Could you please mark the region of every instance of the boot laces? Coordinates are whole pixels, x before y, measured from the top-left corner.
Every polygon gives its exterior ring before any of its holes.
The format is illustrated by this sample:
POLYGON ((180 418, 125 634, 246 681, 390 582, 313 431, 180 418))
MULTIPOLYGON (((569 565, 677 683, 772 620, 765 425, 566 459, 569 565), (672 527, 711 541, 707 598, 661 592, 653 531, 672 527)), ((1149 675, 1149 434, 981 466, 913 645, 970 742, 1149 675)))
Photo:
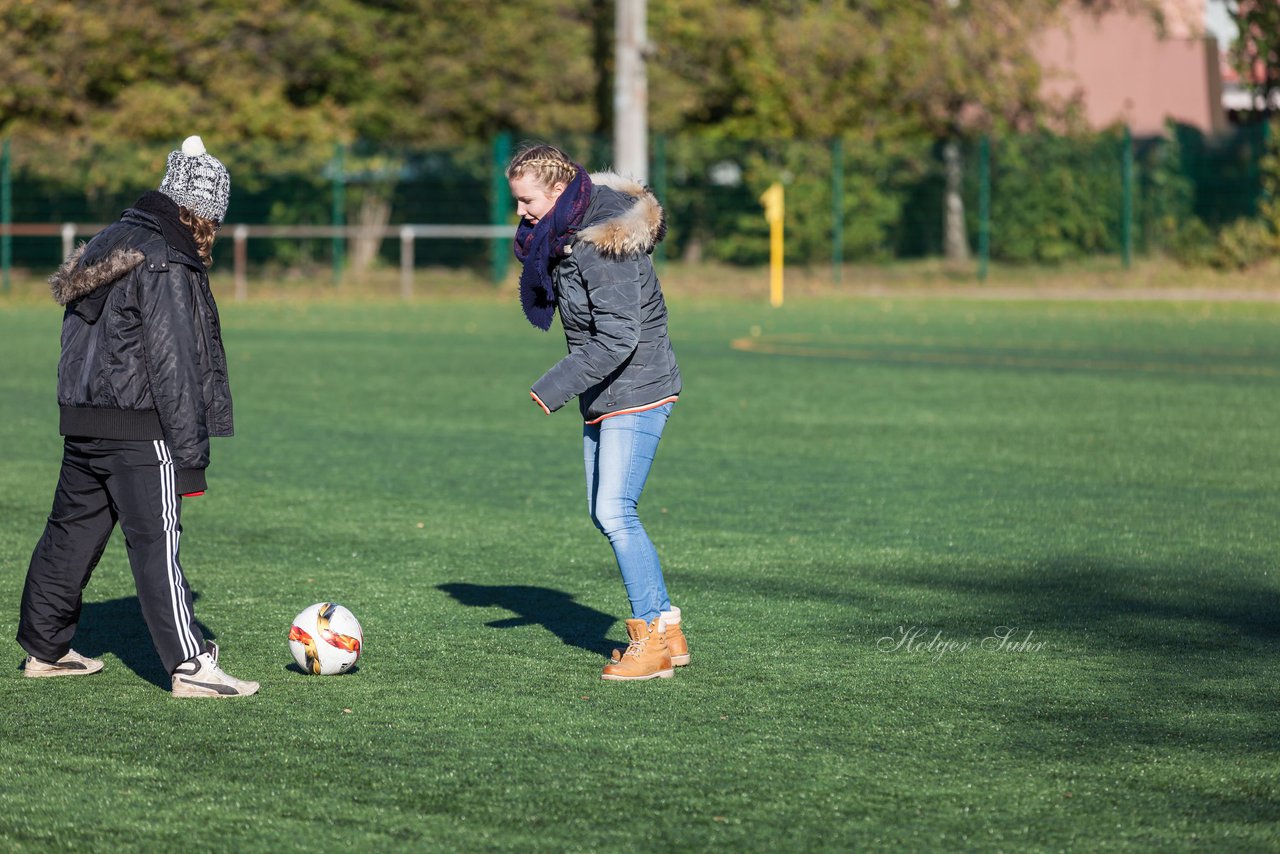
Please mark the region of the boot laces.
POLYGON ((641 638, 630 641, 627 649, 623 656, 630 655, 638 658, 642 655, 648 638, 641 638))

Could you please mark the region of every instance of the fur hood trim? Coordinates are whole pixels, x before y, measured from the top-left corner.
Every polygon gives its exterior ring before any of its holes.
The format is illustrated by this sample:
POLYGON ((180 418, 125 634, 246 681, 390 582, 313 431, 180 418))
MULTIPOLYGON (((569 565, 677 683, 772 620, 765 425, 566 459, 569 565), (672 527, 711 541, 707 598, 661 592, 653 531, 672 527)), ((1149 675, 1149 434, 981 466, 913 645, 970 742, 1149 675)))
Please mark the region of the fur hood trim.
POLYGON ((82 266, 81 263, 87 244, 81 244, 48 279, 53 299, 60 305, 65 306, 75 300, 116 281, 130 272, 145 260, 145 255, 137 249, 120 247, 95 264, 82 266))
POLYGON ((629 197, 634 201, 626 210, 594 223, 583 229, 577 235, 578 239, 594 246, 606 257, 619 258, 649 253, 665 235, 665 213, 650 189, 635 180, 610 172, 590 174, 592 185, 607 187, 629 197))

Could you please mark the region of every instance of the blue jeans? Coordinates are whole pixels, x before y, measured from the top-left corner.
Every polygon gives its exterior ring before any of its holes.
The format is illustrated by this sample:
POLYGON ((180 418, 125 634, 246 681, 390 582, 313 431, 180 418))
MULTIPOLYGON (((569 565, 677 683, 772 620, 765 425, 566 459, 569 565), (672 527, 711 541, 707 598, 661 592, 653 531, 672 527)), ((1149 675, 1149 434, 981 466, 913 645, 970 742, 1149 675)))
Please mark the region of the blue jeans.
POLYGON ((584 426, 584 458, 589 512, 594 523, 608 538, 613 548, 631 605, 633 618, 651 622, 660 612, 671 608, 657 552, 638 517, 637 508, 662 432, 673 406, 669 403, 647 411, 610 417, 597 424, 584 426))

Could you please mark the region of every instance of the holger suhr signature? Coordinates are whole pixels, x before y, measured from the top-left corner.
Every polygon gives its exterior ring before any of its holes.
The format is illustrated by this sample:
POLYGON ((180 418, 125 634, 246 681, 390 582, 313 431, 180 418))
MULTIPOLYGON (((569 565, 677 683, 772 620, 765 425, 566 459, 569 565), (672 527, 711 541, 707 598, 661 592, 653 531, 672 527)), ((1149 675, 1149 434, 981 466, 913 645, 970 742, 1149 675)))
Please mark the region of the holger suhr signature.
POLYGON ((967 652, 974 649, 991 653, 1024 653, 1041 651, 1047 646, 1045 641, 1033 640, 1034 630, 1023 631, 1016 627, 997 626, 991 634, 977 641, 945 638, 943 631, 925 627, 899 625, 892 634, 879 638, 876 642, 877 649, 886 653, 897 652, 930 656, 935 662, 950 654, 967 652))

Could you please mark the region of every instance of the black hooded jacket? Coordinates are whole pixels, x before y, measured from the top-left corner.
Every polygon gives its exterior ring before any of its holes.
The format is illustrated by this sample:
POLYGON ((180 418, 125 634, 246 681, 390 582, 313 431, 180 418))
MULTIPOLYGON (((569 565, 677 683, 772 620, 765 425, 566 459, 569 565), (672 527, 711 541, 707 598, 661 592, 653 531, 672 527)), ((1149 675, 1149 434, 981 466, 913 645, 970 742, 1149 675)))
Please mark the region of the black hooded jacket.
POLYGON ((72 253, 49 281, 54 299, 65 307, 58 377, 60 432, 65 436, 136 440, 165 440, 172 456, 178 493, 204 491, 210 436, 230 436, 233 431, 232 405, 218 313, 203 264, 187 250, 165 241, 160 215, 131 207, 114 223, 72 253))

